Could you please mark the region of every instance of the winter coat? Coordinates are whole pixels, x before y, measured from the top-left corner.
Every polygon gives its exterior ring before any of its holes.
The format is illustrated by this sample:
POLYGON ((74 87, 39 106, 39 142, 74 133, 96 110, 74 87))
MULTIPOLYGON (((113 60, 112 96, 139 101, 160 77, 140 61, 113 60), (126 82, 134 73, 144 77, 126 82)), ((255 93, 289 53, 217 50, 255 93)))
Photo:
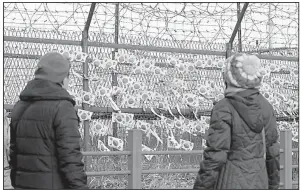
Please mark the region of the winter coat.
POLYGON ((201 162, 199 171, 194 185, 194 189, 278 189, 280 180, 279 173, 280 166, 279 164, 280 146, 278 142, 279 135, 276 126, 276 118, 272 107, 264 97, 255 89, 249 89, 233 94, 229 94, 215 105, 212 111, 211 116, 210 127, 208 132, 207 147, 204 152, 204 160, 201 162), (264 156, 263 139, 262 130, 265 130, 266 152, 266 160, 264 156))
POLYGON ((84 171, 84 165, 82 161, 83 156, 80 150, 80 134, 78 128, 79 122, 78 117, 74 108, 75 103, 72 99, 68 92, 59 85, 45 80, 38 80, 37 79, 29 82, 20 95, 20 100, 15 106, 11 115, 11 124, 10 129, 11 137, 10 154, 11 176, 12 185, 16 188, 39 189, 56 189, 87 188, 87 177, 84 171))

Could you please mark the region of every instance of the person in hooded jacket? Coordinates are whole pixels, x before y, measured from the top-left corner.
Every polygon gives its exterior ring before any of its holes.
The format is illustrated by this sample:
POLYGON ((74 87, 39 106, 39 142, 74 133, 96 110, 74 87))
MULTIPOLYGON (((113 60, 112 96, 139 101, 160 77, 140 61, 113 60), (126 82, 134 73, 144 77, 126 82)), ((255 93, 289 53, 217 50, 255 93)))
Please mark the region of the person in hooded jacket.
POLYGON ((215 104, 211 114, 210 125, 208 132, 207 142, 207 147, 204 151, 204 159, 201 163, 193 189, 278 189, 280 180, 279 171, 280 167, 279 163, 280 153, 279 136, 276 126, 276 118, 272 106, 261 94, 258 89, 262 80, 260 60, 256 56, 239 53, 227 58, 223 74, 224 80, 226 85, 225 94, 225 98, 215 104))
POLYGON ((70 61, 60 54, 55 52, 50 52, 41 57, 38 63, 38 67, 35 73, 35 78, 28 83, 20 95, 20 99, 15 105, 11 114, 10 133, 10 153, 11 183, 14 188, 35 189, 60 189, 87 188, 87 177, 84 170, 84 165, 82 161, 83 156, 80 150, 80 134, 78 129, 79 123, 78 117, 74 108, 75 102, 66 90, 68 86, 69 78, 69 73, 71 65, 70 61))

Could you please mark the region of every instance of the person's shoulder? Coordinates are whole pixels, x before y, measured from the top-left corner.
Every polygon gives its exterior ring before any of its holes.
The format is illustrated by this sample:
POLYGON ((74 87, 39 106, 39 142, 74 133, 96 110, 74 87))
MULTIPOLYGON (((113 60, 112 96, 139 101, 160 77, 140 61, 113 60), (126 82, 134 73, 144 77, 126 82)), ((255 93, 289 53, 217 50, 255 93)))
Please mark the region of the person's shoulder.
POLYGON ((63 107, 74 108, 74 105, 71 101, 67 100, 58 100, 58 104, 57 107, 63 107))
POLYGON ((229 103, 227 99, 228 98, 224 98, 222 99, 215 103, 215 104, 212 110, 215 111, 219 111, 230 112, 229 103))
POLYGON ((12 119, 10 120, 17 120, 21 117, 20 116, 26 108, 28 105, 29 104, 23 101, 20 100, 16 102, 13 107, 10 114, 7 116, 12 119))
POLYGON ((258 94, 260 104, 264 106, 261 106, 264 108, 273 109, 273 107, 271 103, 260 93, 259 92, 259 96, 258 94))
POLYGON ((58 104, 57 104, 56 108, 60 113, 65 112, 64 114, 71 114, 76 113, 75 107, 74 107, 73 103, 67 100, 59 100, 58 104))
POLYGON ((228 98, 224 98, 218 101, 214 104, 214 108, 221 108, 226 106, 227 107, 229 103, 227 99, 228 98))
POLYGON ((58 113, 60 116, 71 117, 69 116, 76 117, 77 115, 76 110, 72 102, 71 102, 67 100, 60 100, 58 103, 57 108, 56 106, 57 111, 56 111, 58 116, 58 113))

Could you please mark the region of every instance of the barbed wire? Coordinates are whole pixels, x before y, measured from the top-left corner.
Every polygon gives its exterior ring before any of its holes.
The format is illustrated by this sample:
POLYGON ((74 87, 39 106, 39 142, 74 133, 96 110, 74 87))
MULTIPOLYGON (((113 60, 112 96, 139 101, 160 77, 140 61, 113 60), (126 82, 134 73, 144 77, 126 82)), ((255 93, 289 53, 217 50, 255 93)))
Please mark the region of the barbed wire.
MULTIPOLYGON (((171 40, 177 43, 180 41, 214 43, 225 43, 229 40, 237 20, 237 3, 179 3, 175 4, 165 3, 119 3, 119 32, 121 36, 139 36, 147 41, 148 38, 167 40, 171 40)), ((260 49, 285 47, 286 48, 293 48, 297 47, 298 35, 298 7, 296 3, 250 3, 241 25, 243 47, 250 45, 254 46, 260 49)), ((19 3, 4 3, 4 27, 22 27, 26 30, 39 29, 46 29, 55 31, 59 33, 62 31, 82 31, 86 21, 90 5, 89 3, 37 3, 33 4, 19 3)), ((114 33, 115 27, 115 3, 97 3, 90 27, 90 31, 101 33, 114 33)))
MULTIPOLYGON (((237 20, 237 3, 119 3, 118 28, 119 44, 198 50, 207 50, 225 52, 225 45, 229 40, 237 20)), ((20 93, 28 81, 32 79, 39 57, 52 50, 65 49, 75 51, 81 51, 80 44, 62 45, 60 40, 66 40, 70 42, 80 42, 91 4, 85 3, 4 3, 4 36, 16 38, 20 37, 20 41, 4 41, 4 104, 14 104, 19 98, 20 93), (38 39, 49 39, 56 43, 51 44, 41 43, 38 39), (37 39, 35 43, 21 41, 28 38, 37 39)), ((298 57, 298 3, 250 3, 241 25, 241 31, 242 51, 267 55, 294 57, 298 57)), ((185 62, 194 63, 199 60, 206 62, 217 62, 225 60, 225 56, 190 54, 186 53, 157 52, 145 50, 133 50, 119 48, 118 53, 135 56, 138 61, 146 59, 154 61, 158 67, 167 72, 167 76, 160 77, 145 73, 132 75, 133 66, 119 63, 115 71, 119 77, 130 76, 135 81, 146 84, 149 90, 166 96, 168 106, 174 108, 178 105, 181 109, 191 109, 186 105, 178 101, 176 97, 168 93, 164 88, 168 87, 167 82, 174 78, 182 79, 187 87, 185 93, 197 93, 199 84, 203 85, 204 81, 212 81, 215 86, 220 88, 223 84, 220 70, 203 68, 187 74, 179 74, 175 68, 164 68, 170 57, 185 62)), ((293 131, 293 141, 298 141, 297 127, 298 111, 298 62, 267 60, 262 60, 263 66, 268 69, 274 67, 279 72, 273 73, 262 82, 270 86, 269 92, 265 95, 272 95, 272 105, 277 108, 277 125, 279 130, 289 129, 293 131)), ((89 42, 115 43, 116 15, 116 3, 97 3, 89 30, 89 42)), ((133 118, 134 124, 141 122, 149 123, 153 131, 152 135, 143 133, 143 145, 156 150, 175 149, 167 144, 170 136, 166 130, 167 120, 161 121, 156 114, 135 114, 133 118), (162 144, 157 142, 162 138, 162 144)), ((84 140, 91 145, 90 151, 104 150, 98 145, 101 140, 108 150, 117 150, 109 144, 109 138, 113 133, 109 130, 100 135, 102 129, 112 128, 113 117, 112 113, 95 113, 91 116, 90 125, 90 138, 84 140), (96 124, 100 124, 101 128, 96 129, 96 124)), ((195 126, 194 130, 202 128, 202 132, 195 137, 188 128, 172 129, 175 142, 187 141, 194 144, 193 149, 204 149, 204 128, 208 127, 208 120, 210 115, 188 115, 184 114, 182 126, 195 126), (202 121, 198 127, 193 125, 198 120, 202 121)), ((112 71, 98 68, 89 61, 89 67, 88 76, 97 76, 101 81, 89 81, 90 91, 95 92, 99 86, 110 88, 112 84, 112 71)), ((81 106, 83 89, 82 70, 82 63, 72 62, 70 81, 73 92, 81 96, 75 100, 81 106)), ((114 48, 88 46, 89 59, 96 60, 112 59, 114 48)), ((199 164, 199 157, 169 156, 167 162, 199 164)), ((124 143, 123 147, 127 146, 127 127, 132 125, 122 125, 118 123, 117 137, 124 143)), ((163 163, 164 156, 155 156, 156 160, 151 157, 146 157, 143 161, 159 168, 158 163, 163 163)), ((96 107, 111 107, 110 101, 98 98, 94 103, 96 107)), ((160 105, 149 102, 139 102, 134 106, 147 108, 160 105)), ((203 100, 200 109, 209 110, 213 107, 212 102, 203 100)), ((121 109, 129 107, 122 99, 118 97, 116 103, 121 109)), ((175 123, 178 118, 170 114, 162 115, 175 123)), ((106 168, 107 164, 99 164, 93 170, 99 171, 99 166, 104 166, 103 170, 113 170, 106 168)), ((238 41, 236 37, 233 52, 238 51, 238 41)), ((81 122, 80 130, 82 135, 85 133, 81 122)))
MULTIPOLYGON (((125 49, 121 49, 117 52, 121 55, 133 56, 137 63, 140 62, 140 64, 145 60, 150 60, 160 67, 162 72, 167 72, 164 76, 147 73, 133 74, 133 69, 136 67, 132 65, 120 64, 117 66, 115 71, 119 77, 130 76, 133 80, 138 82, 147 86, 147 90, 167 95, 169 93, 168 103, 173 109, 178 103, 181 108, 187 108, 186 105, 179 102, 177 96, 170 94, 168 86, 174 79, 178 79, 182 81, 185 86, 185 90, 177 89, 181 94, 186 93, 198 93, 201 86, 205 87, 212 97, 219 94, 223 86, 221 71, 217 69, 210 69, 209 63, 215 65, 219 62, 223 62, 226 57, 220 56, 201 55, 193 56, 189 54, 158 52, 152 52, 136 50, 137 51, 130 51, 125 49), (198 62, 202 68, 197 70, 193 69, 189 73, 185 72, 179 72, 178 68, 174 67, 166 67, 170 59, 187 63, 194 63, 198 62), (214 83, 217 92, 212 91, 209 83, 214 83)), ((12 104, 18 100, 18 96, 28 80, 21 77, 28 75, 33 76, 35 65, 39 57, 50 51, 56 51, 60 49, 67 49, 70 51, 81 51, 80 46, 76 46, 53 44, 32 43, 18 42, 4 42, 5 58, 4 66, 5 72, 5 91, 12 94, 5 98, 5 103, 12 104)), ((288 96, 286 99, 297 98, 297 91, 298 87, 295 79, 297 75, 296 73, 298 66, 286 61, 280 61, 262 60, 263 66, 268 70, 272 69, 277 70, 264 80, 264 83, 270 85, 269 95, 272 92, 288 96)), ((101 79, 101 86, 111 88, 111 70, 103 69, 89 61, 89 72, 88 76, 96 76, 101 79)), ((93 60, 97 59, 102 60, 110 60, 112 56, 112 48, 89 47, 89 57, 93 60)), ((82 94, 82 79, 76 75, 72 75, 71 80, 71 85, 74 93, 82 94)), ((75 71, 79 75, 83 75, 82 70, 82 65, 75 62, 72 68, 72 72, 75 71)), ((100 83, 96 81, 90 80, 90 91, 97 91, 100 83)), ((211 109, 211 103, 203 100, 204 105, 200 105, 200 109, 211 109)), ((111 104, 107 101, 98 101, 95 106, 106 107, 111 104)), ((127 105, 121 105, 122 99, 118 99, 118 104, 122 107, 127 107, 127 105)), ((137 103, 138 109, 145 104, 137 103)), ((278 109, 285 109, 277 105, 278 109)), ((149 104, 145 103, 146 107, 149 107, 149 104)), ((79 100, 78 104, 82 104, 79 100)))

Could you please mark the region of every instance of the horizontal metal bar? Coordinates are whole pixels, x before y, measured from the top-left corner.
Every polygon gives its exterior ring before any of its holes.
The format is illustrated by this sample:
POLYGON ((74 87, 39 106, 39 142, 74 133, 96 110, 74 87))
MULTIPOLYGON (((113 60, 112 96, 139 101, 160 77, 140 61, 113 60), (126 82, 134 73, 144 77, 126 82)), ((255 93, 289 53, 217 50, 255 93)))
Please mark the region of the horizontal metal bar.
POLYGON ((190 54, 208 55, 225 56, 225 52, 224 51, 220 51, 202 50, 189 49, 175 48, 168 48, 164 47, 148 46, 137 45, 121 44, 108 43, 98 42, 88 42, 89 47, 90 46, 99 47, 115 48, 122 49, 141 50, 145 51, 162 52, 183 53, 190 54))
POLYGON ((261 59, 272 60, 288 61, 295 62, 299 62, 299 57, 293 57, 279 56, 275 56, 265 55, 253 54, 255 55, 259 58, 261 59))
POLYGON ((79 46, 81 45, 81 41, 65 40, 50 39, 38 38, 20 37, 8 36, 4 36, 4 41, 18 42, 35 43, 52 44, 69 45, 79 46))
MULTIPOLYGON (((292 148, 292 152, 299 152, 299 149, 297 148, 292 148)), ((284 149, 280 149, 280 153, 283 153, 284 151, 284 149)))
MULTIPOLYGON (((121 112, 123 113, 140 114, 138 115, 145 114, 153 115, 153 113, 150 108, 144 108, 146 109, 140 108, 120 108, 121 112)), ((90 107, 86 109, 91 112, 98 113, 109 114, 115 112, 111 107, 90 107)), ((185 116, 191 116, 193 113, 193 111, 189 109, 180 109, 180 112, 185 116)), ((203 116, 210 116, 211 110, 199 110, 197 114, 198 116, 202 115, 203 116)), ((155 108, 154 107, 154 111, 159 114, 164 114, 169 115, 169 112, 167 111, 155 108)), ((6 109, 8 111, 12 111, 13 107, 13 105, 9 104, 4 104, 4 109, 6 109)), ((179 115, 179 113, 177 109, 171 109, 171 111, 173 114, 174 115, 179 115)), ((84 109, 80 106, 75 106, 75 109, 84 109)), ((277 119, 282 118, 282 116, 277 117, 277 119)), ((283 150, 280 150, 280 152, 283 152, 283 150)))
POLYGON ((142 174, 152 174, 167 173, 196 173, 200 170, 198 169, 154 169, 150 170, 142 170, 142 174))
MULTIPOLYGON (((121 112, 124 113, 141 114, 153 114, 153 113, 150 108, 144 108, 146 109, 140 108, 120 108, 121 112)), ((114 112, 112 108, 110 107, 108 107, 107 110, 102 110, 102 111, 96 108, 90 108, 89 111, 98 112, 98 111, 104 113, 109 113, 114 112)), ((181 114, 184 115, 189 115, 193 114, 193 111, 189 109, 180 109, 181 114)), ((167 111, 155 108, 153 109, 156 113, 161 114, 169 114, 169 112, 167 111)), ((205 114, 209 115, 211 111, 212 110, 202 110, 197 113, 198 114, 205 114)), ((175 115, 179 115, 180 113, 176 110, 178 109, 171 109, 171 112, 175 115)))
POLYGON ((40 58, 42 56, 38 55, 34 55, 26 54, 27 55, 23 54, 18 54, 4 53, 4 58, 12 58, 27 59, 36 59, 36 60, 40 58))
POLYGON ((299 165, 293 164, 292 166, 293 170, 295 168, 299 168, 299 165))
MULTIPOLYGON (((275 60, 290 61, 294 62, 298 62, 299 57, 289 57, 279 56, 257 55, 260 59, 275 60)), ((12 58, 29 59, 38 59, 42 56, 40 55, 36 55, 24 54, 20 54, 4 53, 4 58, 12 58)), ((167 67, 171 67, 164 64, 156 64, 156 66, 167 67)), ((278 72, 273 72, 276 73, 278 72)))
MULTIPOLYGON (((292 165, 292 168, 299 168, 299 166, 297 165, 292 165)), ((284 165, 280 165, 280 170, 284 169, 284 165)))
POLYGON ((267 53, 272 51, 287 50, 293 50, 291 49, 295 50, 299 49, 297 47, 295 48, 281 47, 278 48, 263 49, 252 50, 248 51, 243 51, 243 53, 267 53))
POLYGON ((105 151, 103 152, 83 152, 81 153, 85 156, 106 156, 121 155, 129 155, 132 153, 129 151, 105 151))
MULTIPOLYGON (((36 59, 34 60, 40 59, 41 55, 22 54, 5 53, 4 54, 4 58, 11 58, 28 59, 36 59)), ((162 67, 174 68, 175 67, 164 63, 155 63, 155 66, 162 67)), ((218 68, 200 68, 203 70, 221 70, 218 68)), ((289 73, 272 72, 271 72, 271 74, 291 74, 289 73)), ((93 61, 92 59, 88 58, 89 59, 91 59, 88 62, 92 62, 93 61)), ((199 69, 198 67, 197 69, 199 69)))
MULTIPOLYGON (((226 52, 217 51, 203 50, 186 49, 176 48, 154 47, 156 46, 143 46, 137 45, 119 44, 107 43, 99 42, 88 42, 88 46, 99 47, 115 48, 122 49, 143 50, 148 51, 165 52, 182 53, 195 54, 206 55, 210 55, 225 56, 226 52)), ((49 39, 21 37, 5 36, 4 37, 4 41, 21 42, 33 43, 54 44, 68 45, 81 46, 81 41, 63 40, 49 39)), ((261 59, 290 61, 297 62, 298 62, 299 57, 295 57, 275 56, 266 55, 254 54, 257 56, 261 59)))
POLYGON ((202 150, 194 150, 190 151, 142 151, 142 155, 184 155, 199 154, 203 154, 204 151, 202 150))
MULTIPOLYGON (((153 113, 150 108, 144 108, 146 109, 140 108, 120 108, 121 112, 123 113, 142 114, 153 114, 153 113)), ((86 110, 89 111, 96 113, 111 113, 116 112, 111 108, 113 107, 90 107, 86 110)), ((193 114, 193 111, 189 109, 180 109, 182 115, 189 115, 193 114)), ((154 111, 159 114, 169 114, 169 112, 167 111, 155 108, 154 107, 154 111)), ((211 111, 212 110, 202 110, 197 113, 206 115, 205 114, 209 115, 211 111)), ((6 105, 5 103, 4 108, 10 111, 13 109, 13 105, 7 104, 6 105)), ((178 109, 171 109, 171 110, 174 115, 179 115, 180 113, 176 110, 178 109)), ((80 106, 75 106, 75 109, 82 109, 82 107, 80 106)))
POLYGON ((87 176, 101 176, 116 175, 129 175, 131 172, 129 170, 126 170, 122 171, 108 171, 92 172, 86 172, 87 176))
POLYGON ((297 148, 292 148, 292 152, 299 152, 299 149, 297 148))
POLYGON ((285 61, 298 62, 299 62, 299 57, 295 57, 279 56, 266 55, 258 54, 252 54, 255 55, 260 59, 271 60, 285 61))
MULTIPOLYGON (((138 45, 120 44, 111 43, 95 42, 88 42, 88 46, 97 47, 101 47, 122 49, 141 50, 148 51, 163 52, 184 53, 190 54, 211 55, 224 56, 226 52, 220 51, 200 50, 191 49, 173 48, 160 47, 152 46, 144 46, 138 45)), ((48 39, 36 38, 22 37, 4 36, 4 41, 22 42, 33 43, 53 44, 70 45, 81 46, 81 41, 64 40, 48 39)))
MULTIPOLYGON (((4 53, 4 58, 12 58, 27 59, 33 59, 37 60, 41 58, 39 57, 42 57, 42 55, 38 55, 24 54, 18 54, 8 53, 4 53)), ((87 58, 88 62, 92 62, 93 60, 91 58, 87 58)))
MULTIPOLYGON (((41 55, 37 55, 23 54, 4 53, 4 58, 11 58, 28 59, 33 59, 37 60, 40 59, 41 55)), ((155 63, 155 65, 159 67, 163 67, 174 68, 174 66, 171 66, 167 64, 161 63, 155 63)), ((219 70, 221 69, 215 68, 202 68, 202 70, 219 70)), ((290 74, 288 73, 283 73, 275 72, 271 72, 271 74, 290 74)), ((90 63, 92 60, 91 58, 90 63)))
MULTIPOLYGON (((28 59, 36 59, 34 60, 41 59, 39 58, 43 55, 39 55, 23 54, 18 54, 8 53, 4 53, 4 58, 11 58, 28 59)), ((170 65, 167 63, 155 63, 155 66, 169 68, 175 68, 175 66, 171 65, 170 65)), ((221 71, 221 69, 216 67, 211 67, 202 68, 198 67, 195 69, 202 70, 216 70, 221 71)), ((87 59, 89 63, 94 61, 94 60, 88 57, 87 59)), ((122 63, 122 65, 131 65, 128 63, 122 63)), ((273 72, 276 73, 278 72, 273 72)))
POLYGON ((300 183, 297 181, 292 181, 292 185, 298 185, 300 183))

